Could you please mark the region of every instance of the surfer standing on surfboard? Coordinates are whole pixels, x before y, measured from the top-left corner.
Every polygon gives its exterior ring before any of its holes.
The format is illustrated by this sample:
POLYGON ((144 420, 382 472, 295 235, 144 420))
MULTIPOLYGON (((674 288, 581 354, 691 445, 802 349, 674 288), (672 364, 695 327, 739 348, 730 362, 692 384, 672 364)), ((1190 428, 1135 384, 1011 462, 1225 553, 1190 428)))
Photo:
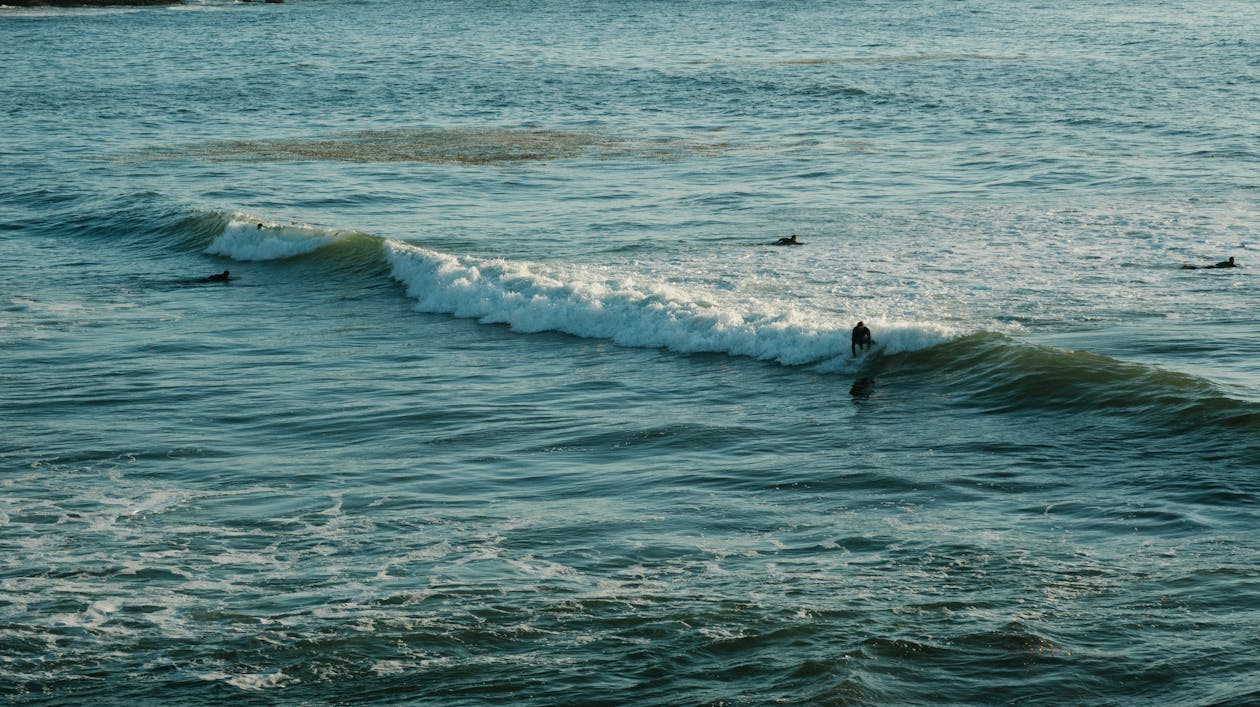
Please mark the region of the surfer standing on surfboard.
POLYGON ((859 321, 852 331, 851 340, 851 348, 853 356, 857 356, 857 350, 859 346, 865 349, 869 349, 873 343, 870 330, 866 327, 862 321, 859 321))

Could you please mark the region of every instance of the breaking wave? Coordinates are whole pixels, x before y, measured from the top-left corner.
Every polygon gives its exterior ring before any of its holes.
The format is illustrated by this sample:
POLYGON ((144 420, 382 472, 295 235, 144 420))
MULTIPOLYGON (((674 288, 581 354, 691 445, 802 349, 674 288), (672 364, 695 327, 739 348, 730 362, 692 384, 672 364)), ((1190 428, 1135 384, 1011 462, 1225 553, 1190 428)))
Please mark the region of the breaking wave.
POLYGON ((625 347, 659 348, 682 353, 719 353, 794 366, 810 366, 820 372, 916 381, 956 391, 956 402, 995 413, 1074 414, 1112 413, 1144 421, 1155 434, 1174 434, 1218 426, 1260 428, 1260 405, 1228 394, 1212 381, 1193 375, 1091 353, 1030 343, 1001 333, 961 330, 934 322, 873 318, 867 320, 877 334, 874 352, 855 358, 850 354, 849 321, 836 314, 814 312, 695 285, 675 284, 639 274, 632 269, 457 255, 357 231, 276 222, 241 213, 208 212, 197 216, 169 213, 170 221, 147 229, 165 239, 175 230, 188 234, 172 243, 202 241, 206 253, 241 261, 310 261, 333 270, 350 268, 391 278, 403 287, 417 311, 472 319, 526 333, 553 332, 610 341, 625 347))
MULTIPOLYGON (((578 268, 564 268, 534 263, 454 256, 391 240, 385 247, 393 277, 406 286, 408 295, 417 301, 416 309, 508 325, 520 332, 558 331, 581 337, 607 339, 624 346, 662 348, 685 353, 718 352, 793 365, 824 363, 837 368, 851 367, 848 325, 745 299, 736 305, 719 301, 715 296, 675 286, 578 268)), ((889 353, 925 348, 950 340, 954 333, 945 326, 875 321, 881 333, 880 350, 889 353)))

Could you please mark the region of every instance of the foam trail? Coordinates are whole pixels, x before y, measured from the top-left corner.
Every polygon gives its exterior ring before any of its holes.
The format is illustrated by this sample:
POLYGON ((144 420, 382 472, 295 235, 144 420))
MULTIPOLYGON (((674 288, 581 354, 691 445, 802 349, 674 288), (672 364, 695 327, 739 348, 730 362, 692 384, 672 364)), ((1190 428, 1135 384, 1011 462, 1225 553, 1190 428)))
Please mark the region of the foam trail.
POLYGON ((205 249, 208 254, 224 256, 240 261, 260 261, 286 259, 310 253, 333 243, 337 240, 337 233, 300 225, 285 226, 257 221, 249 221, 233 218, 227 225, 222 233, 205 249))
MULTIPOLYGON (((849 325, 753 301, 718 303, 706 296, 658 282, 644 282, 576 268, 562 269, 534 263, 452 256, 395 241, 387 241, 385 251, 394 278, 406 286, 419 311, 474 318, 486 323, 504 323, 521 332, 558 331, 582 337, 608 339, 625 346, 652 348, 661 347, 680 352, 718 352, 797 365, 844 359, 850 355, 849 325)), ((924 348, 950 340, 952 333, 940 326, 888 323, 878 342, 887 353, 924 348)))

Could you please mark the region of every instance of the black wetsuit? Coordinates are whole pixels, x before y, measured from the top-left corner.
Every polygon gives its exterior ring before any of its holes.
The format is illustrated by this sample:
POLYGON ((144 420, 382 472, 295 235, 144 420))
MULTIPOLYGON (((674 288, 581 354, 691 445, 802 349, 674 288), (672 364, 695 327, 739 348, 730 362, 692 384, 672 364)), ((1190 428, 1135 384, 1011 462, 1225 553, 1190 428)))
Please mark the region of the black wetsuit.
POLYGON ((1181 269, 1216 269, 1233 268, 1237 267, 1233 257, 1228 260, 1219 262, 1215 264, 1211 265, 1198 266, 1194 265, 1183 265, 1181 269))
POLYGON ((859 323, 852 331, 851 340, 851 347, 852 353, 855 357, 858 346, 869 349, 872 344, 871 332, 863 323, 859 323))

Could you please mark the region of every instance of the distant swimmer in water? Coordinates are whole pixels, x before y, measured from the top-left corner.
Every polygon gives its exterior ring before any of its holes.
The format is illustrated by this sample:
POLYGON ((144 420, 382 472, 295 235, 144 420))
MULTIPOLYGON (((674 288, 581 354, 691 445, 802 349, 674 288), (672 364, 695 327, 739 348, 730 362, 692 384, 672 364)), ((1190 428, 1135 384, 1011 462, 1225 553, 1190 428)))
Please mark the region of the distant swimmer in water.
POLYGON ((1191 265, 1187 264, 1182 266, 1182 269, 1216 269, 1233 268, 1237 267, 1235 261, 1235 257, 1231 256, 1227 260, 1219 262, 1213 265, 1199 266, 1191 265))
POLYGON ((215 282, 225 282, 230 280, 230 271, 226 269, 223 273, 209 276, 206 281, 215 282))
POLYGON ((258 223, 257 226, 257 230, 261 230, 264 228, 264 224, 262 223, 258 223))
POLYGON ((802 243, 797 240, 797 236, 793 234, 789 237, 783 237, 779 238, 775 245, 801 245, 802 243))
POLYGON ((869 349, 873 343, 870 330, 865 326, 863 322, 859 321, 852 331, 851 338, 851 348, 853 356, 856 356, 858 347, 865 349, 869 349))

